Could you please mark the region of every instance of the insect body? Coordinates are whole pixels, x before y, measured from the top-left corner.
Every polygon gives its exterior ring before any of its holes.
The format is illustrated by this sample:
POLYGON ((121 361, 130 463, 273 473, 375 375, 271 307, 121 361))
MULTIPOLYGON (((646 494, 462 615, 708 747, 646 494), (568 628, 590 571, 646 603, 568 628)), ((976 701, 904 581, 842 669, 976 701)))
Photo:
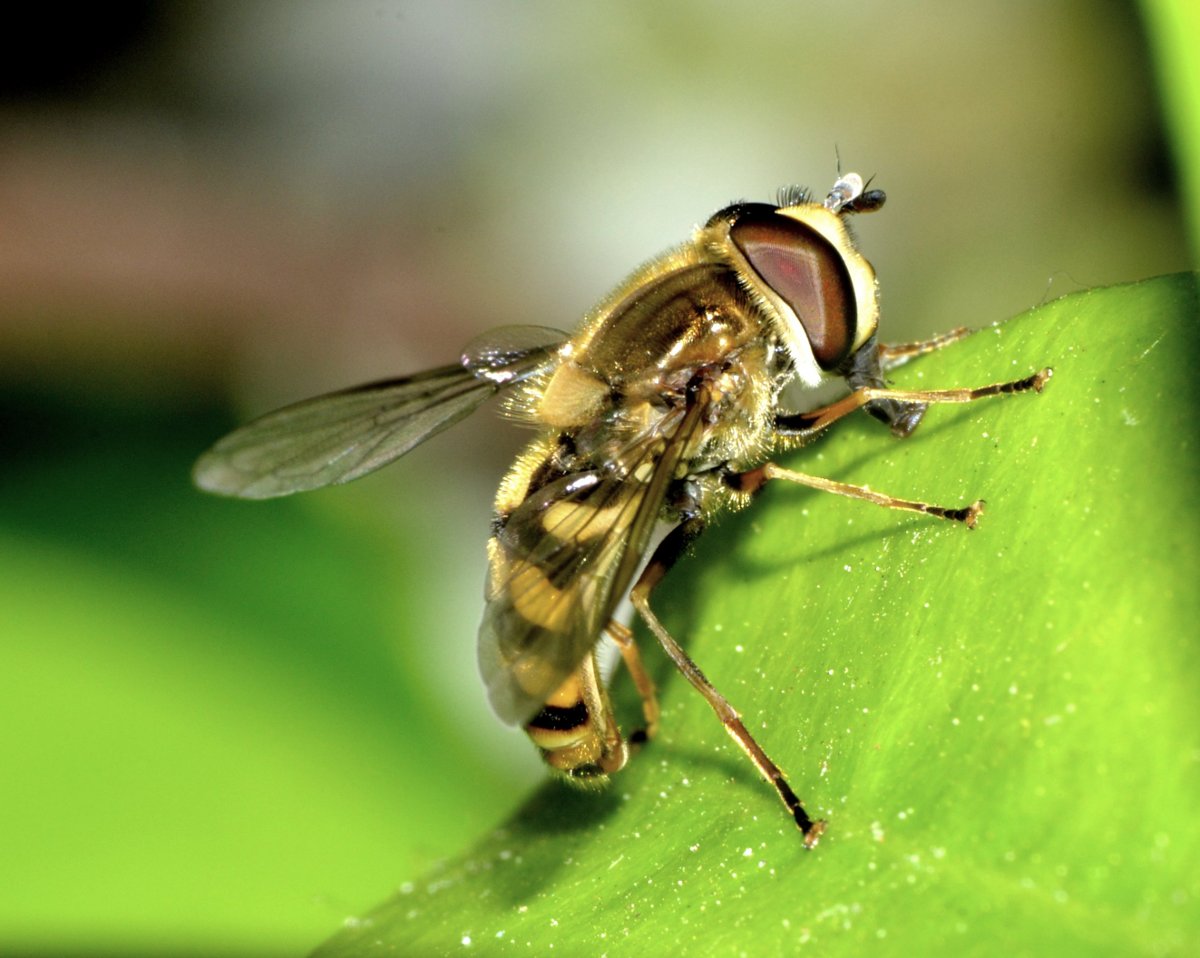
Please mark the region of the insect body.
POLYGON ((539 429, 500 486, 488 549, 487 604, 479 634, 479 662, 493 708, 504 721, 523 726, 550 766, 575 783, 601 783, 625 764, 631 746, 654 734, 659 718, 654 691, 629 630, 612 616, 626 593, 670 658, 710 704, 730 734, 776 790, 811 848, 824 826, 810 818, 780 771, 655 615, 648 602, 653 588, 717 510, 742 505, 770 479, 778 478, 893 507, 973 524, 981 504, 955 509, 901 500, 857 487, 780 468, 768 459, 775 450, 809 440, 852 410, 863 408, 906 437, 931 403, 962 402, 996 394, 1041 389, 1049 369, 1022 380, 971 389, 909 392, 885 388, 885 370, 964 335, 964 330, 924 343, 889 348, 876 342, 878 311, 875 273, 853 244, 845 222, 850 214, 877 209, 885 198, 848 173, 820 203, 799 190, 782 193, 780 205, 736 204, 716 213, 686 244, 644 265, 602 302, 573 337, 537 326, 500 329, 469 344, 457 365, 318 398, 269 414, 223 438, 196 463, 195 480, 205 490, 247 498, 264 498, 344 482, 380 467, 503 392, 505 414, 539 429), (596 661, 596 646, 605 634, 615 642, 642 697, 646 728, 625 739, 614 718, 596 661), (841 400, 809 412, 783 409, 780 394, 792 383, 813 387, 831 379, 843 379, 851 391, 841 400), (646 560, 655 527, 665 521, 671 528, 646 560))

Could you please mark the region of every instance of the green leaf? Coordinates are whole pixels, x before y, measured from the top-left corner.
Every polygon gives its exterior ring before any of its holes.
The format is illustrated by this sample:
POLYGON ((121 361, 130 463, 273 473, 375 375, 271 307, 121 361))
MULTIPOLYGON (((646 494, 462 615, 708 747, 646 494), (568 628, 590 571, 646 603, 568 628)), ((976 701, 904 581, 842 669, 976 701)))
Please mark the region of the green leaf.
MULTIPOLYGON (((817 444, 784 457, 789 466, 902 495, 955 505, 984 497, 988 510, 975 531, 777 482, 755 504, 706 534, 655 595, 655 607, 790 778, 811 812, 829 820, 828 835, 809 853, 774 797, 682 677, 658 667, 664 730, 602 794, 577 793, 548 782, 505 827, 481 838, 469 852, 408 883, 376 910, 349 921, 318 955, 484 953, 580 954, 791 955, 808 943, 821 955, 1009 953, 1161 954, 1194 950, 1200 939, 1200 842, 1194 816, 1200 794, 1200 665, 1197 596, 1196 288, 1188 275, 1068 296, 898 370, 897 385, 924 388, 981 384, 1054 367, 1045 392, 933 408, 913 438, 899 443, 866 416, 840 425, 817 444)), ((636 706, 620 676, 625 721, 636 722, 636 706)), ((647 658, 662 659, 643 636, 647 658)))
MULTIPOLYGON (((0 700, 3 704, 0 757, 7 784, 0 791, 0 954, 297 954, 327 932, 354 903, 387 893, 396 873, 423 870, 499 820, 520 799, 509 771, 488 765, 475 728, 432 687, 418 654, 446 622, 431 618, 437 603, 414 600, 442 560, 435 535, 459 505, 453 494, 380 523, 378 511, 361 517, 334 491, 276 503, 241 504, 199 494, 187 479, 196 454, 233 423, 213 409, 188 407, 159 396, 92 394, 83 376, 76 394, 59 382, 21 388, 6 384, 0 399, 5 455, 0 473, 0 700), (488 793, 489 805, 444 785, 461 775, 488 793)), ((384 510, 368 479, 358 487, 357 501, 384 510)))

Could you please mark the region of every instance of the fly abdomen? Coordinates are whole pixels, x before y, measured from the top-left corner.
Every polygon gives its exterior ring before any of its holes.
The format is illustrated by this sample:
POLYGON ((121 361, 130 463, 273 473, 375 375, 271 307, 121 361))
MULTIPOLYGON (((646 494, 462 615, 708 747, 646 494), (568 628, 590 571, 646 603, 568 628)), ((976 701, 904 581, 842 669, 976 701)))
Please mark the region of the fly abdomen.
POLYGON ((570 783, 587 787, 602 786, 607 783, 607 776, 624 766, 628 751, 613 717, 607 694, 598 679, 594 656, 590 651, 579 667, 557 690, 525 726, 525 730, 550 767, 561 774, 570 783))

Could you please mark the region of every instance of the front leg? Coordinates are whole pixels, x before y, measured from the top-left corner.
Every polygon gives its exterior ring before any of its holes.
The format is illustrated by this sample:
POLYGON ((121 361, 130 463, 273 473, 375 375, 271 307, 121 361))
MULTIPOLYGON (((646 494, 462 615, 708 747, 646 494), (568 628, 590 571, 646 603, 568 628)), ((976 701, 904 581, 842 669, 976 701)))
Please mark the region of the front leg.
POLYGON ((989 384, 981 387, 937 390, 900 390, 874 386, 861 386, 841 399, 810 412, 778 415, 775 420, 775 429, 780 436, 807 439, 812 437, 855 410, 862 408, 886 410, 879 416, 887 421, 894 412, 892 431, 903 438, 915 428, 928 404, 965 403, 988 397, 1032 391, 1041 392, 1046 382, 1052 375, 1052 369, 1045 368, 1023 379, 989 384), (879 403, 890 404, 882 406, 873 405, 879 403))

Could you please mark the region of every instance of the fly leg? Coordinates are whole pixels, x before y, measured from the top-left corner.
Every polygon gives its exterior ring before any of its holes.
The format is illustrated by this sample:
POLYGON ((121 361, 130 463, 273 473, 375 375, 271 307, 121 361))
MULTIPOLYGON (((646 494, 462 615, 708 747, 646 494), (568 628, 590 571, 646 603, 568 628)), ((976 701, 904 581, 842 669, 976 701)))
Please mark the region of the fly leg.
POLYGON ((878 385, 857 386, 849 395, 810 412, 778 415, 775 422, 776 430, 780 436, 808 439, 857 409, 867 407, 869 411, 891 424, 893 432, 902 437, 910 434, 920 419, 926 405, 965 403, 988 397, 1032 391, 1040 393, 1053 372, 1047 367, 1034 374, 1019 380, 995 383, 979 387, 935 390, 898 390, 878 385))
POLYGON ((869 502, 889 508, 912 511, 948 520, 961 522, 969 528, 974 528, 985 504, 979 499, 965 507, 945 507, 921 501, 907 500, 880 493, 863 486, 849 484, 784 468, 772 462, 768 462, 752 470, 729 476, 727 482, 739 492, 756 493, 771 479, 779 479, 851 498, 869 502))
MULTIPOLYGON (((882 388, 887 386, 885 373, 917 357, 938 350, 969 335, 970 331, 963 326, 926 340, 894 345, 878 344, 874 336, 861 348, 851 356, 842 372, 851 391, 866 387, 882 388)), ((887 424, 893 433, 901 438, 909 436, 922 419, 927 409, 927 403, 902 402, 893 398, 877 399, 866 402, 865 409, 869 414, 887 424)))
POLYGON ((882 370, 886 372, 905 364, 912 359, 938 350, 952 343, 963 339, 972 334, 973 330, 967 327, 958 327, 944 333, 938 334, 926 340, 897 344, 882 344, 877 347, 878 361, 882 370))
POLYGON ((663 626, 650 607, 649 598, 653 590, 704 527, 703 519, 693 516, 675 527, 660 543, 630 593, 631 602, 647 624, 677 668, 710 705, 729 734, 755 765, 759 772, 775 789, 779 797, 803 834, 806 849, 815 847, 825 827, 825 822, 811 819, 779 768, 767 755, 746 729, 738 713, 712 685, 697 666, 663 626))
POLYGON ((631 630, 626 626, 614 620, 608 624, 606 631, 618 648, 627 669, 641 698, 645 724, 644 728, 632 731, 627 739, 631 747, 638 747, 656 735, 660 719, 660 712, 654 684, 644 666, 631 630))
MULTIPOLYGON (((965 403, 988 397, 1032 391, 1040 392, 1053 373, 1048 367, 1024 379, 990 384, 982 387, 938 390, 895 390, 879 386, 861 386, 842 399, 807 413, 777 416, 776 429, 781 436, 808 439, 851 412, 864 407, 891 425, 894 433, 902 437, 907 436, 920 420, 927 405, 934 403, 965 403)), ((767 463, 758 468, 730 476, 727 480, 733 488, 745 492, 755 492, 770 479, 776 478, 891 508, 913 511, 964 523, 969 528, 974 528, 984 505, 978 500, 966 507, 949 508, 923 502, 907 500, 875 492, 870 489, 786 469, 773 463, 767 463)), ((940 348, 938 339, 894 348, 919 351, 940 348)), ((951 342, 965 333, 955 331, 944 335, 951 342)))

